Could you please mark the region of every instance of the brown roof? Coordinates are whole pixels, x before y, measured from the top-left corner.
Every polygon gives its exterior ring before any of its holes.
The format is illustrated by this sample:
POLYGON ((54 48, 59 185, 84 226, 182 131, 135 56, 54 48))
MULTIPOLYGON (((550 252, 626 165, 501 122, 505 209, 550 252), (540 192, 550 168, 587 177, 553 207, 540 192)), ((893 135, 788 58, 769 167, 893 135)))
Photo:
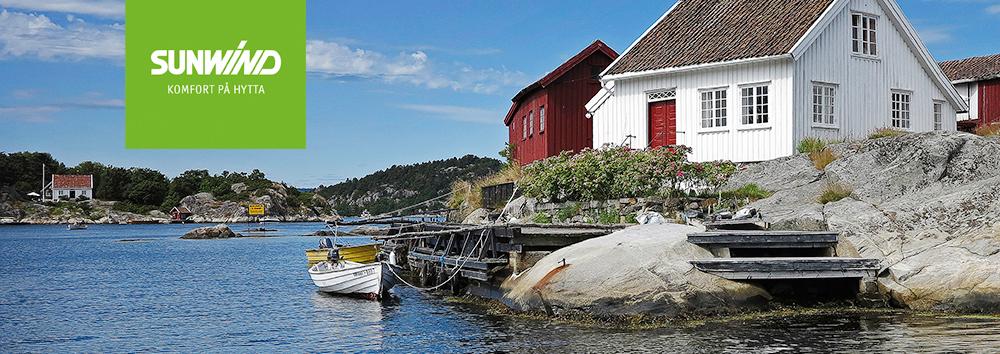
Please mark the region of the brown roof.
POLYGON ((174 207, 171 211, 172 213, 175 209, 178 213, 185 214, 192 214, 192 212, 187 208, 183 206, 176 206, 178 207, 174 207))
POLYGON ((525 97, 539 89, 547 87, 571 70, 586 59, 597 53, 602 53, 607 56, 613 61, 618 57, 618 53, 611 48, 602 41, 598 39, 580 52, 537 81, 529 85, 517 93, 512 99, 513 103, 509 111, 504 120, 505 124, 509 125, 512 118, 517 109, 521 100, 525 97))
POLYGON ((607 74, 620 74, 735 60, 773 56, 789 53, 795 45, 831 4, 834 0, 682 0, 608 70, 607 74))
POLYGON ((93 188, 92 181, 92 175, 52 175, 52 189, 82 189, 93 188))
POLYGON ((953 81, 976 81, 996 78, 1000 77, 1000 53, 995 55, 975 57, 949 61, 941 62, 940 66, 949 79, 953 81))

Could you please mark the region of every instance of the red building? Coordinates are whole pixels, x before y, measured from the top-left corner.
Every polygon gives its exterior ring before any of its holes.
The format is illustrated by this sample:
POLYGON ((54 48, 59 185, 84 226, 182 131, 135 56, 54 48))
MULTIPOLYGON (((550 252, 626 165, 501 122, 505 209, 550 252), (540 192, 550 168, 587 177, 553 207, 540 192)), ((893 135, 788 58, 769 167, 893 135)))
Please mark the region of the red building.
POLYGON ((512 105, 504 120, 509 132, 509 144, 514 147, 514 159, 523 165, 567 151, 577 152, 592 146, 593 134, 591 120, 586 118, 585 104, 600 90, 599 74, 619 55, 602 41, 598 40, 539 80, 523 89, 512 99, 512 105))
POLYGON ((958 115, 958 125, 961 130, 971 131, 977 126, 981 126, 1000 123, 1000 54, 976 57, 944 62, 940 63, 942 69, 949 77, 956 88, 969 105, 969 112, 958 115))

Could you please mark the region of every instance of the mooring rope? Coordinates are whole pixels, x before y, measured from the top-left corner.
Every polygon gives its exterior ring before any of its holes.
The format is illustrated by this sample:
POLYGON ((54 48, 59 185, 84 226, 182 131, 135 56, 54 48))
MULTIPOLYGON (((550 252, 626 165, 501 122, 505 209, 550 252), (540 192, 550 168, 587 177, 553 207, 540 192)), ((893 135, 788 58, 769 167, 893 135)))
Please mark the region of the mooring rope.
MULTIPOLYGON (((464 258, 462 264, 457 266, 447 280, 433 287, 420 287, 412 284, 403 279, 400 275, 396 273, 392 266, 389 267, 390 272, 401 282, 406 285, 419 290, 428 291, 437 289, 445 285, 450 282, 456 277, 471 258, 476 249, 480 247, 484 240, 489 228, 485 228, 482 232, 479 239, 474 247, 470 251, 469 256, 464 256, 460 254, 460 258, 464 258)), ((513 192, 507 203, 505 205, 497 219, 491 225, 496 225, 503 217, 507 208, 513 200, 518 188, 516 184, 515 184, 513 192)), ((444 255, 442 255, 442 263, 443 259, 444 255)))

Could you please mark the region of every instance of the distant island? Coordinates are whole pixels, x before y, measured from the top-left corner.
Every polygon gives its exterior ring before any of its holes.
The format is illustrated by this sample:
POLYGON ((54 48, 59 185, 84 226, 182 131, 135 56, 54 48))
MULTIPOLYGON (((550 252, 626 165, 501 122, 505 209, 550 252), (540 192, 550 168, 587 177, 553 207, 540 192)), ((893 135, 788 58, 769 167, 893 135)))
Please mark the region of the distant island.
MULTIPOLYGON (((294 187, 283 182, 270 180, 262 171, 210 173, 206 170, 188 170, 173 178, 153 169, 136 167, 124 168, 87 160, 70 168, 48 153, 36 152, 0 153, 0 204, 0 223, 62 223, 71 222, 104 223, 166 222, 172 218, 171 211, 185 210, 187 220, 195 222, 235 222, 248 220, 244 207, 252 202, 267 205, 267 216, 284 221, 323 221, 339 215, 356 215, 367 209, 374 214, 392 210, 446 193, 456 180, 481 177, 498 171, 502 163, 495 159, 467 156, 410 165, 394 166, 368 176, 314 189, 294 187), (46 166, 45 181, 51 180, 51 175, 93 175, 93 201, 86 198, 42 202, 30 194, 40 192, 43 180, 41 167, 46 166)), ((427 206, 428 210, 441 208, 444 204, 427 206)))

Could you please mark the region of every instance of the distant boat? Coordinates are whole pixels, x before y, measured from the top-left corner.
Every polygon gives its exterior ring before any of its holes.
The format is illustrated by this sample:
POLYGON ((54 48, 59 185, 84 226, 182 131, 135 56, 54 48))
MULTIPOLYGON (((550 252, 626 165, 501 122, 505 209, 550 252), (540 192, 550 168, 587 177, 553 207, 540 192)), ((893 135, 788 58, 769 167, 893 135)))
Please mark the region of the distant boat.
POLYGON ((379 262, 366 264, 342 260, 335 261, 323 261, 312 266, 308 271, 312 280, 321 292, 344 295, 361 295, 371 299, 377 299, 386 294, 396 283, 393 266, 387 262, 379 262))
POLYGON ((89 227, 85 224, 78 223, 74 223, 72 224, 68 224, 67 227, 68 230, 85 230, 89 227))
POLYGON ((280 220, 276 218, 272 217, 268 217, 266 218, 260 219, 261 223, 268 222, 280 222, 280 220))
POLYGON ((361 213, 360 218, 364 219, 368 219, 372 218, 372 214, 366 209, 361 213))

